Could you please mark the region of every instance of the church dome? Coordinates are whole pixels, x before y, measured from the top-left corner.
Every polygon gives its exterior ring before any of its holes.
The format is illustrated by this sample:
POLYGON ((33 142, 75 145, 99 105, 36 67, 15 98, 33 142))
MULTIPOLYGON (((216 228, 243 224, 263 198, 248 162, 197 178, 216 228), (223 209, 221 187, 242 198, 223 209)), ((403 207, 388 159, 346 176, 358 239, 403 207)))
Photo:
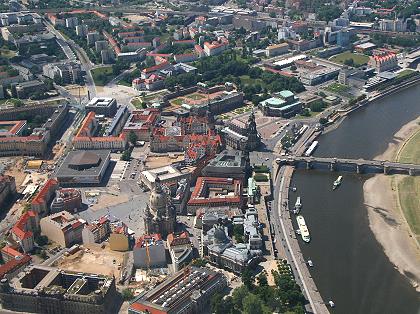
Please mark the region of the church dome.
POLYGON ((155 183, 155 185, 151 193, 149 200, 149 205, 150 209, 156 213, 162 214, 165 212, 167 205, 167 196, 165 192, 163 190, 161 186, 159 178, 156 178, 155 183))

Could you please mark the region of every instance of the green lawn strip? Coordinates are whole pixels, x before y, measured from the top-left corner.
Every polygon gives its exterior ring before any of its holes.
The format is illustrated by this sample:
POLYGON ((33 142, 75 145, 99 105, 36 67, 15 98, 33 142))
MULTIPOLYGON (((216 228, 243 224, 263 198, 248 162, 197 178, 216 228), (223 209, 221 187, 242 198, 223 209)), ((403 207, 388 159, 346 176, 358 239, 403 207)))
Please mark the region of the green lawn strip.
POLYGON ((398 189, 400 204, 405 217, 412 231, 416 236, 420 236, 420 210, 419 212, 420 204, 420 178, 407 176, 402 179, 398 184, 398 189))
POLYGON ((110 82, 114 76, 112 71, 112 67, 102 67, 100 68, 96 68, 92 70, 91 71, 92 76, 95 83, 95 84, 99 86, 103 86, 110 82))
MULTIPOLYGON (((398 189, 400 205, 411 230, 416 236, 420 236, 420 177, 416 177, 406 176, 398 184, 398 189)), ((420 164, 420 130, 413 136, 412 136, 402 149, 399 156, 398 161, 402 163, 407 163, 420 164)))

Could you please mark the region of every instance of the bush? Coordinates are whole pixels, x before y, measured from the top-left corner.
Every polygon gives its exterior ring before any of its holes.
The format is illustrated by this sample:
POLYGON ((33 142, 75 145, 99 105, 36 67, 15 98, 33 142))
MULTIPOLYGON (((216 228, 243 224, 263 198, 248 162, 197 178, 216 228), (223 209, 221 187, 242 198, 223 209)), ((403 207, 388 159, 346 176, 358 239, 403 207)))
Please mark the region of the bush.
POLYGON ((322 112, 324 109, 326 105, 322 100, 317 100, 310 104, 310 108, 312 112, 322 112))
POLYGON ((127 289, 122 290, 121 294, 124 301, 128 301, 134 298, 134 295, 131 289, 125 288, 127 289))
POLYGON ((254 166, 254 169, 253 169, 255 173, 267 173, 269 172, 269 168, 265 165, 260 165, 262 166, 254 166))
POLYGON ((205 259, 200 259, 201 258, 197 259, 194 259, 191 263, 191 265, 198 267, 205 267, 205 266, 207 262, 205 259))
POLYGON ((39 246, 43 246, 47 244, 48 244, 48 237, 43 235, 38 236, 35 240, 35 241, 39 246))
POLYGON ((254 175, 254 180, 258 182, 267 182, 268 180, 268 176, 264 174, 260 174, 258 173, 254 175))

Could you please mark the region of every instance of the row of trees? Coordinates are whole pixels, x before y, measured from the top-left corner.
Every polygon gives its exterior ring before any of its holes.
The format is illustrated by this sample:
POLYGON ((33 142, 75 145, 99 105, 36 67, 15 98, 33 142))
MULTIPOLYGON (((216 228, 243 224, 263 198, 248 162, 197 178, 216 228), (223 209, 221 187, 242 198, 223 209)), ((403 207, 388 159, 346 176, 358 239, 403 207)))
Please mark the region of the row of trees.
POLYGON ((278 271, 272 271, 275 285, 270 287, 268 284, 266 273, 261 273, 256 279, 250 269, 246 269, 242 274, 242 280, 244 285, 235 289, 231 296, 224 297, 220 294, 216 294, 212 299, 211 304, 213 313, 220 314, 238 314, 242 313, 249 314, 261 314, 277 312, 278 313, 305 313, 304 307, 305 299, 294 279, 288 274, 282 274, 278 271))

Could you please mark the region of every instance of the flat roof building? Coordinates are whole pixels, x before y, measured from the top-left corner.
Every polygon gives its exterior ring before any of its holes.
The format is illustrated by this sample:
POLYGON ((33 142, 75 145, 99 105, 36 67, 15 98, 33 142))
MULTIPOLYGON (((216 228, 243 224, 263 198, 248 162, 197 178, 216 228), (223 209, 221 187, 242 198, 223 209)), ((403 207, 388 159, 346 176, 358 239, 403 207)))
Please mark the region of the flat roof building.
POLYGON ((144 268, 165 267, 167 263, 166 262, 166 258, 165 247, 164 242, 160 234, 152 234, 150 235, 144 235, 140 237, 134 246, 133 249, 134 266, 137 268, 144 268))
POLYGON ((116 313, 117 296, 114 278, 96 274, 91 274, 61 270, 57 268, 38 265, 31 265, 26 268, 15 277, 10 280, 3 278, 0 282, 0 298, 3 308, 13 311, 39 313, 80 313, 101 314, 116 313))
POLYGON ((160 179, 160 183, 165 185, 172 190, 176 190, 179 181, 183 179, 189 180, 190 176, 190 172, 182 172, 176 168, 170 165, 166 166, 148 170, 141 172, 140 179, 145 186, 151 190, 154 186, 157 177, 160 179))
POLYGON ((66 211, 61 212, 45 217, 40 220, 41 233, 46 236, 52 241, 56 242, 63 247, 69 247, 74 244, 82 242, 82 232, 84 225, 81 221, 76 219, 73 215, 66 211))
POLYGON ((201 208, 226 206, 241 207, 242 203, 242 181, 238 179, 228 178, 206 177, 199 177, 197 180, 196 185, 188 202, 187 207, 188 213, 195 214, 197 209, 201 208))
POLYGON ((154 288, 143 292, 129 305, 128 314, 158 313, 163 314, 186 314, 201 313, 209 308, 212 296, 221 291, 227 286, 227 278, 221 273, 210 270, 206 268, 188 267, 168 277, 165 281, 154 288))
POLYGON ((70 151, 58 169, 56 175, 57 179, 61 186, 99 185, 102 181, 108 168, 110 161, 110 150, 87 150, 85 151, 70 151))
POLYGON ((114 116, 117 110, 117 102, 115 98, 101 97, 94 97, 86 106, 86 110, 95 112, 97 114, 106 115, 104 116, 110 117, 114 116))
POLYGON ((302 108, 302 105, 299 99, 290 91, 284 90, 279 93, 277 97, 272 97, 263 101, 259 103, 259 107, 265 115, 271 116, 275 116, 288 117, 292 116, 299 112, 302 108))
POLYGON ((137 139, 141 141, 146 141, 150 140, 150 135, 153 129, 153 128, 160 119, 160 113, 158 109, 145 109, 141 110, 133 110, 128 118, 126 123, 123 128, 123 135, 128 136, 132 131, 137 135, 137 139))
POLYGON ((227 177, 239 179, 243 179, 245 177, 248 165, 248 162, 243 152, 239 150, 224 150, 211 160, 208 164, 202 171, 203 176, 216 177, 227 177))

